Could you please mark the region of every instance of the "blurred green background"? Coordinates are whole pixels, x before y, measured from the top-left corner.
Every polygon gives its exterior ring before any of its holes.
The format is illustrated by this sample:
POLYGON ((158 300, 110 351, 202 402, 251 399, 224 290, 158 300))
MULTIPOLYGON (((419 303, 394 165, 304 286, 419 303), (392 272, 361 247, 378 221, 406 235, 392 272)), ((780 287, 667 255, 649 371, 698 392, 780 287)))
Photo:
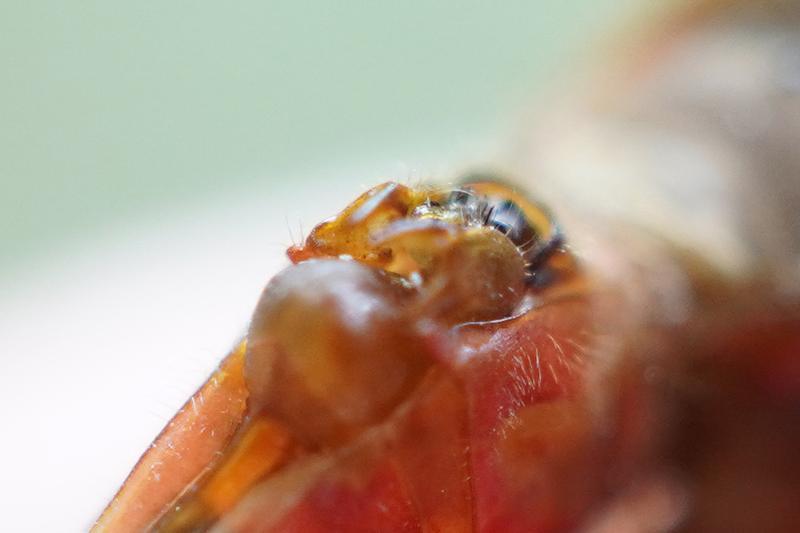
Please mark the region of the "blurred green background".
MULTIPOLYGON (((0 4, 0 118, 0 273, 49 260, 53 254, 68 253, 71 243, 90 240, 99 231, 255 182, 283 188, 286 174, 299 175, 354 160, 406 162, 412 165, 468 153, 475 142, 491 139, 499 126, 520 104, 533 100, 538 87, 583 53, 594 39, 644 0, 582 0, 415 2, 322 2, 288 1, 232 2, 35 2, 5 1, 0 4)), ((374 176, 359 177, 369 184, 374 176)))

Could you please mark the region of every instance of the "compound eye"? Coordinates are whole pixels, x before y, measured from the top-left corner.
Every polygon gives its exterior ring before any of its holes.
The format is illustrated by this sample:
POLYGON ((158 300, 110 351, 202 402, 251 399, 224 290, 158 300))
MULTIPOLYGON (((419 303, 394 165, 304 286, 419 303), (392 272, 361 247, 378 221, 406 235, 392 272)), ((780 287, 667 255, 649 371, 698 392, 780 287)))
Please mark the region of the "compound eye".
POLYGON ((531 224, 520 207, 512 201, 508 200, 504 200, 490 205, 488 209, 485 224, 496 229, 505 235, 514 244, 521 249, 524 249, 531 246, 539 240, 539 236, 536 230, 531 224))
POLYGON ((504 235, 523 255, 528 266, 528 274, 531 279, 538 274, 537 269, 548 261, 563 244, 563 236, 558 225, 548 209, 499 181, 485 181, 467 182, 450 196, 451 205, 456 205, 475 224, 493 228, 504 235))

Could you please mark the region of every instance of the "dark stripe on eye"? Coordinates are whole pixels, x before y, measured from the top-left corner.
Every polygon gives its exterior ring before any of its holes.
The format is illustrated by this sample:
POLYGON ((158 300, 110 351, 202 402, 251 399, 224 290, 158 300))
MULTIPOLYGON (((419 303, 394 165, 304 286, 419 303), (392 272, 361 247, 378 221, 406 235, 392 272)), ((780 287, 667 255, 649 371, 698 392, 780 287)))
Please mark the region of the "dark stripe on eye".
POLYGON ((537 232, 533 226, 528 221, 520 207, 513 202, 508 200, 504 200, 491 206, 486 225, 494 227, 503 233, 516 245, 522 248, 531 245, 537 241, 539 237, 537 232))

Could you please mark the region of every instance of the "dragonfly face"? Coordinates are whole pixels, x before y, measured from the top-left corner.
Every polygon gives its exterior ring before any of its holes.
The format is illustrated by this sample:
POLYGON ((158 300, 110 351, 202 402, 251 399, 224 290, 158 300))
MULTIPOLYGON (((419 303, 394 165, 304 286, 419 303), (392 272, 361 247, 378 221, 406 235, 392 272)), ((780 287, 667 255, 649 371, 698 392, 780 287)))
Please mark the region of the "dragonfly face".
MULTIPOLYGON (((790 290, 786 254, 765 252, 749 261, 738 261, 736 231, 716 194, 698 205, 678 184, 648 198, 624 231, 608 231, 613 215, 565 225, 566 236, 550 211, 508 186, 486 179, 448 188, 406 186, 389 182, 371 189, 287 252, 294 264, 276 276, 263 291, 245 339, 157 439, 96 525, 96 530, 335 531, 791 531, 798 521, 799 427, 800 304, 790 290)), ((596 160, 569 143, 571 131, 524 154, 549 163, 562 142, 589 164, 581 168, 602 175, 634 167, 659 177, 659 160, 696 162, 696 175, 730 178, 714 155, 734 152, 749 164, 735 167, 785 183, 796 154, 771 150, 772 136, 733 142, 713 127, 682 157, 648 160, 646 149, 608 166, 622 150, 600 150, 596 160), (784 154, 765 165, 762 154, 784 154)), ((646 139, 654 155, 674 154, 673 121, 688 123, 683 105, 705 118, 691 98, 675 97, 669 95, 654 103, 652 90, 592 116, 579 131, 609 132, 634 127, 627 139, 646 139)), ((581 188, 569 188, 571 166, 528 164, 541 172, 543 192, 552 181, 568 187, 564 204, 619 205, 624 195, 587 197, 581 188)), ((725 37, 725 25, 713 27, 706 43, 725 37)), ((796 259, 791 236, 778 249, 796 259)), ((615 147, 612 136, 598 136, 601 146, 615 147)), ((730 20, 754 21, 748 9, 730 20)), ((790 112, 777 125, 793 124, 790 112)))

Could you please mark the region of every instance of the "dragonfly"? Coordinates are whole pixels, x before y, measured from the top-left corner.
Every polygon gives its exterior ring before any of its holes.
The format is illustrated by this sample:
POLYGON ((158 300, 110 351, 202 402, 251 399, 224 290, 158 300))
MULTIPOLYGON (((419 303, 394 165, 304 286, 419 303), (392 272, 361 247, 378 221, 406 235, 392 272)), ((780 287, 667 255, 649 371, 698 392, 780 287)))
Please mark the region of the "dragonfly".
POLYGON ((483 170, 442 185, 410 186, 391 181, 372 187, 286 252, 292 263, 264 288, 246 335, 154 441, 94 526, 94 531, 518 531, 523 532, 794 531, 800 521, 800 263, 800 24, 800 4, 777 2, 697 2, 657 25, 633 54, 544 113, 519 136, 507 159, 516 183, 483 170))

